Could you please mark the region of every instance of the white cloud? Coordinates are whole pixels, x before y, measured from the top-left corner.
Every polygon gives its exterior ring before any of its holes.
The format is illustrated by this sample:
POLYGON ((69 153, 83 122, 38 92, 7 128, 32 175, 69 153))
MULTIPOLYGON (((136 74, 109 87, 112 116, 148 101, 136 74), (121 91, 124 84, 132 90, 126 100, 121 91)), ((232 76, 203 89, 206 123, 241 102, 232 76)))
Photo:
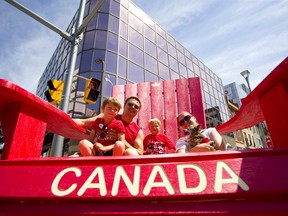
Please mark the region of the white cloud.
MULTIPOLYGON (((156 0, 152 1, 142 0, 132 0, 181 43, 223 80, 224 85, 231 82, 242 83, 246 81, 241 77, 240 72, 247 69, 251 71, 250 80, 252 89, 288 55, 288 21, 287 17, 288 11, 287 0, 277 0, 273 1, 261 0, 175 0, 156 0)), ((1 31, 0 38, 1 42, 0 63, 0 77, 17 83, 29 90, 34 92, 39 79, 59 42, 61 37, 46 27, 34 20, 5 1, 0 1, 0 27, 1 31)), ((18 2, 60 28, 65 31, 80 4, 79 0, 68 1, 52 0, 48 1, 38 0, 18 0, 18 2)))
MULTIPOLYGON (((3 9, 0 15, 0 25, 1 31, 0 40, 2 41, 0 57, 0 77, 14 82, 24 88, 35 93, 39 79, 58 44, 61 39, 59 35, 38 22, 8 3, 1 0, 0 4, 0 8, 3 9)), ((79 1, 77 0, 69 1, 69 5, 66 1, 52 0, 48 1, 34 0, 33 2, 25 0, 20 1, 18 0, 17 2, 59 28, 65 31, 67 27, 79 6, 79 1)))

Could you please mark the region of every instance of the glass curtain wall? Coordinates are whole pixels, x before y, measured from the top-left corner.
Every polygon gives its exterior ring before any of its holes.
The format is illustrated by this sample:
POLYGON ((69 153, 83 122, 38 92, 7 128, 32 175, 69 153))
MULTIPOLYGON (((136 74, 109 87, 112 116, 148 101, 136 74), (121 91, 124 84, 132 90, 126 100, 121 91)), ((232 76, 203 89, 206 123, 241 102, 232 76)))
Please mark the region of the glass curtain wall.
MULTIPOLYGON (((69 113, 74 117, 83 117, 95 115, 100 112, 101 99, 97 100, 96 104, 85 104, 83 97, 83 93, 85 85, 85 79, 80 77, 88 78, 93 77, 102 81, 101 85, 99 90, 103 91, 103 96, 111 96, 113 85, 132 83, 138 83, 192 77, 201 77, 207 122, 207 126, 216 126, 228 120, 228 115, 227 106, 224 97, 222 80, 158 24, 129 0, 106 0, 96 15, 87 26, 82 40, 79 46, 76 67, 74 72, 75 76, 72 85, 71 100, 69 108, 69 113), (104 64, 97 64, 95 59, 101 59, 104 64)), ((67 68, 68 54, 70 47, 69 43, 62 39, 59 44, 47 66, 39 82, 37 94, 44 98, 44 93, 47 89, 46 83, 50 78, 63 79, 63 73, 67 68)), ((86 0, 85 17, 89 14, 98 2, 98 0, 86 0)), ((75 16, 71 22, 67 31, 70 31, 75 24, 75 16)))

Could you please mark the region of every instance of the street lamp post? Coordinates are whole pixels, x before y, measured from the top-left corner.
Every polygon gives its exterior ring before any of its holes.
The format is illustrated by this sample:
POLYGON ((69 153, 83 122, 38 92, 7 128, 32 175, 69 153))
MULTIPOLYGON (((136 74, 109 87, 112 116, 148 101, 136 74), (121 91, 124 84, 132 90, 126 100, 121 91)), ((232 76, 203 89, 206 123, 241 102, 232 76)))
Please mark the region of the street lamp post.
MULTIPOLYGON (((260 138, 265 148, 266 146, 267 148, 267 145, 263 137, 265 136, 264 133, 262 125, 263 124, 262 122, 256 125, 256 126, 260 132, 260 136, 261 134, 260 138)), ((247 83, 249 89, 249 93, 251 92, 251 88, 250 86, 249 79, 250 71, 246 70, 245 70, 240 73, 245 79, 247 83)))
POLYGON ((251 91, 251 86, 250 88, 249 78, 250 72, 248 70, 244 70, 246 71, 243 71, 240 73, 245 79, 247 83, 249 90, 249 94, 251 91))
POLYGON ((101 84, 101 103, 102 103, 104 96, 103 97, 104 93, 104 83, 105 79, 104 64, 105 64, 104 60, 100 59, 96 59, 95 61, 97 64, 101 64, 102 77, 101 84))

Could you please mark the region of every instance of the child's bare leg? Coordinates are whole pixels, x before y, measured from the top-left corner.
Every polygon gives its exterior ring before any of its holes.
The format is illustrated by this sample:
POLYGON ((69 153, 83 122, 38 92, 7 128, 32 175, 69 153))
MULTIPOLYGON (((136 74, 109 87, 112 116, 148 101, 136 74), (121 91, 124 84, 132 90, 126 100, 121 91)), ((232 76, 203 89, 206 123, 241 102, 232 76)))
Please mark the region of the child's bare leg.
POLYGON ((82 156, 91 156, 95 155, 95 151, 92 143, 89 141, 85 139, 83 140, 81 140, 78 145, 78 147, 82 156))
POLYGON ((116 142, 113 149, 113 156, 122 156, 125 150, 125 144, 121 141, 116 141, 116 142))

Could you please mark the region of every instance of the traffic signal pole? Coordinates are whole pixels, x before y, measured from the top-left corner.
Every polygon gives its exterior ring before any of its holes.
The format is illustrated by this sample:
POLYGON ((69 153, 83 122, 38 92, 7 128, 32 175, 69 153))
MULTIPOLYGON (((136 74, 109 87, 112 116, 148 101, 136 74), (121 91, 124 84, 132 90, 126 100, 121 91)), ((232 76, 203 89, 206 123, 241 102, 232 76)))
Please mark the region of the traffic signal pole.
MULTIPOLYGON (((82 23, 85 7, 85 0, 81 0, 78 13, 76 28, 72 34, 73 40, 71 43, 71 47, 69 55, 69 64, 68 62, 69 67, 67 71, 65 72, 64 73, 64 87, 62 95, 62 101, 59 106, 59 108, 63 111, 67 113, 68 111, 69 103, 69 99, 71 91, 71 85, 75 68, 76 61, 78 49, 78 45, 79 43, 82 38, 83 32, 78 35, 76 34, 77 30, 82 23)), ((63 155, 64 141, 64 137, 56 134, 54 134, 52 142, 51 155, 54 156, 59 156, 59 157, 63 155)))
MULTIPOLYGON (((82 38, 83 32, 85 28, 91 20, 95 15, 104 2, 106 0, 100 0, 91 13, 87 17, 83 22, 86 0, 81 0, 78 12, 78 15, 76 24, 76 28, 74 28, 72 35, 58 28, 54 25, 39 16, 33 12, 29 10, 15 1, 11 0, 4 0, 7 2, 36 20, 66 39, 71 42, 71 46, 69 60, 69 66, 67 72, 64 73, 64 88, 61 102, 59 107, 62 111, 67 113, 69 105, 70 99, 69 101, 71 90, 71 86, 73 78, 73 73, 74 73, 77 55, 78 50, 78 46, 82 38)), ((64 137, 55 134, 53 137, 52 146, 52 151, 51 156, 62 156, 63 154, 64 141, 64 137)))

